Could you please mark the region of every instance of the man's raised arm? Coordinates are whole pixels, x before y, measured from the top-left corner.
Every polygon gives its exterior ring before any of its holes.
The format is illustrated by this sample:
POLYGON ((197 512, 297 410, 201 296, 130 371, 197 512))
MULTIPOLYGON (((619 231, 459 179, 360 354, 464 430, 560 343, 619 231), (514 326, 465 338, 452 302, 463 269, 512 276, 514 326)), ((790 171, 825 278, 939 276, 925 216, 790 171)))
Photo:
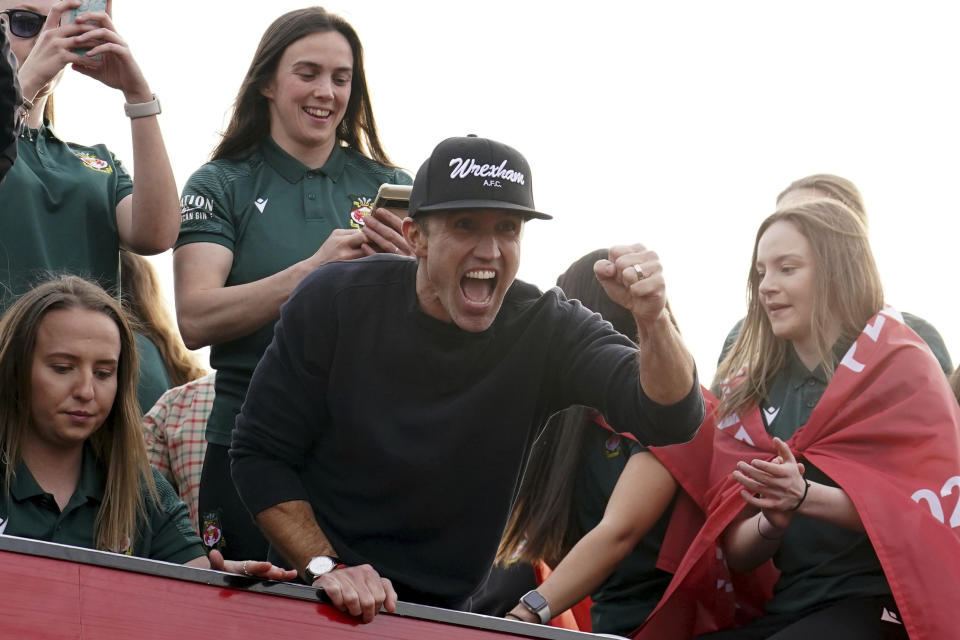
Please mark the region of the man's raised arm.
POLYGON ((638 327, 639 361, 639 379, 644 392, 648 398, 661 405, 670 405, 681 401, 690 394, 695 378, 695 363, 672 321, 666 302, 665 282, 659 258, 656 253, 639 244, 611 248, 608 260, 600 260, 595 264, 594 271, 607 294, 613 301, 630 310, 638 327))

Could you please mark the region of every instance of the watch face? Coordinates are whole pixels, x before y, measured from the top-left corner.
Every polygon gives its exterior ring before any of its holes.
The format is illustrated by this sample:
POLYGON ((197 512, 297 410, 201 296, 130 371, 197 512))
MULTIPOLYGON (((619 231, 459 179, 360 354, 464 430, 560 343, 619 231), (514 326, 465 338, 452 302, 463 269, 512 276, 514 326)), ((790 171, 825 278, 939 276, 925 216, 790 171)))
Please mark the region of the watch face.
POLYGON ((307 570, 314 576, 318 577, 332 571, 335 565, 333 559, 327 556, 318 556, 311 559, 307 566, 307 570))
POLYGON ((546 599, 535 590, 527 593, 520 600, 532 611, 537 612, 544 608, 547 604, 546 599))

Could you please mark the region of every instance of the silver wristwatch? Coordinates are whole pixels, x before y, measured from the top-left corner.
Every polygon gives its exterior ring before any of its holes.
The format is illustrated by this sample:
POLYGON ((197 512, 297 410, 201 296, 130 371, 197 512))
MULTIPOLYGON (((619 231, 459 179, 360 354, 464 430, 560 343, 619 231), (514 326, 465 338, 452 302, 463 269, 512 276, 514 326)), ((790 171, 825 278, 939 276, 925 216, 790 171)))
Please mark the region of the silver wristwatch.
POLYGON ((318 578, 332 571, 336 568, 338 563, 337 559, 330 556, 317 556, 312 558, 304 569, 304 573, 308 583, 312 585, 318 578))

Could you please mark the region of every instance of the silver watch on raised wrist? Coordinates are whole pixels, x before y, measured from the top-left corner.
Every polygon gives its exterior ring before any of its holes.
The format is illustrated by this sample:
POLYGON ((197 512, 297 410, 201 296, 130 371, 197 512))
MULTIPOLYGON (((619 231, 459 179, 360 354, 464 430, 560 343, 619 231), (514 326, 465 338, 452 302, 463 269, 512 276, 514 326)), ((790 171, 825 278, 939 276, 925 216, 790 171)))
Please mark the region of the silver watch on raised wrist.
POLYGON ((309 562, 305 568, 304 573, 308 583, 312 585, 318 578, 334 570, 338 563, 337 559, 330 556, 315 556, 309 562))

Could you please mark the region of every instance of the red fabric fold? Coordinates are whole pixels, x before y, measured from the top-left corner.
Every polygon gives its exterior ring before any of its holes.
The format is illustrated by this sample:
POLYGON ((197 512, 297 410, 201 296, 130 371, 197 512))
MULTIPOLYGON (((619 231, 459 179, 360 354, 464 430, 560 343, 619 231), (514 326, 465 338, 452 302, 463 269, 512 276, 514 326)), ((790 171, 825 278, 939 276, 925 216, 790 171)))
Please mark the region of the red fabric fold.
MULTIPOLYGON (((960 409, 941 370, 927 347, 893 310, 885 310, 872 319, 847 353, 806 425, 787 442, 798 460, 808 460, 833 479, 852 499, 880 560, 910 637, 914 640, 938 640, 956 635, 960 594, 960 409)), ((732 598, 722 598, 728 587, 719 584, 716 544, 721 533, 743 507, 739 484, 730 477, 737 459, 773 459, 773 445, 756 407, 747 414, 717 423, 709 415, 693 443, 653 450, 700 506, 706 506, 707 518, 680 560, 676 560, 677 545, 687 546, 682 534, 668 539, 661 561, 676 564, 675 576, 661 602, 634 638, 683 638, 729 626, 732 598), (703 468, 709 468, 709 488, 703 485, 703 468)), ((762 593, 772 574, 764 570, 748 585, 762 593)))

